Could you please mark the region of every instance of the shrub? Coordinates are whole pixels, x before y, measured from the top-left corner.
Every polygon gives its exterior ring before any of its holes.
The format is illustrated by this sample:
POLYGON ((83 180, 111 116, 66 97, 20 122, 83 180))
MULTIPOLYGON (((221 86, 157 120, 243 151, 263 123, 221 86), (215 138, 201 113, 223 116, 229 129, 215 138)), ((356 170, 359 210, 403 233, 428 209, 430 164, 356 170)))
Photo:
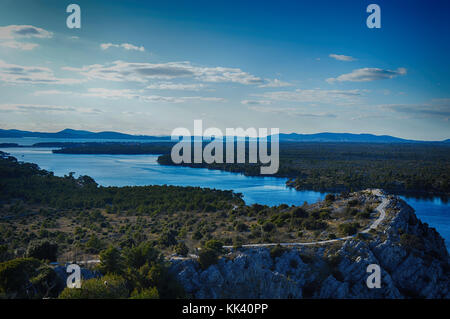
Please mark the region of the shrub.
POLYGON ((359 204, 359 200, 357 199, 352 199, 348 201, 348 205, 352 207, 357 205, 359 204))
MULTIPOLYGON (((262 233, 260 229, 253 229, 251 232, 251 238, 260 238, 262 235, 262 233)), ((250 236, 249 237, 250 239, 250 236)))
POLYGON ((265 222, 262 227, 263 231, 268 232, 270 232, 274 230, 276 226, 273 223, 269 222, 265 222))
POLYGON ((280 245, 276 245, 270 250, 270 254, 273 259, 274 259, 283 255, 283 253, 287 250, 280 245))
POLYGON ((98 268, 104 275, 109 273, 114 274, 122 274, 123 272, 124 263, 123 258, 120 252, 116 247, 111 246, 100 253, 100 263, 98 268))
MULTIPOLYGON (((146 242, 139 245, 130 248, 126 248, 123 250, 124 260, 127 266, 138 269, 146 264, 146 263, 150 265, 154 263, 159 261, 160 254, 153 246, 150 242, 146 242)), ((112 267, 120 267, 120 265, 112 267)))
POLYGON ((311 213, 311 214, 309 218, 312 219, 312 218, 317 220, 320 219, 320 212, 316 210, 312 212, 311 213))
POLYGON ((328 194, 325 196, 325 200, 330 202, 335 200, 335 195, 333 194, 328 194))
POLYGON ((365 218, 370 218, 370 216, 372 212, 372 208, 370 206, 366 205, 363 211, 357 213, 356 215, 358 218, 362 218, 367 219, 365 218))
POLYGON ((338 227, 341 232, 346 235, 353 235, 357 232, 359 227, 360 227, 359 223, 355 222, 351 222, 353 223, 348 223, 340 224, 339 227, 338 227))
POLYGON ((308 217, 308 213, 304 208, 300 207, 297 207, 292 210, 292 216, 296 218, 304 218, 308 217))
POLYGON ((61 299, 114 299, 127 298, 129 293, 127 288, 125 279, 120 276, 111 274, 100 278, 96 278, 83 281, 81 288, 65 288, 58 297, 61 299))
POLYGON ((159 295, 158 291, 156 287, 151 287, 153 288, 143 289, 140 291, 134 290, 132 294, 131 295, 130 299, 159 299, 159 295))
POLYGON ((86 244, 86 247, 89 253, 97 254, 104 246, 103 242, 96 236, 94 235, 92 235, 89 240, 86 244))
POLYGON ((0 245, 0 262, 3 262, 8 260, 9 258, 10 260, 11 255, 8 249, 8 246, 6 245, 0 245))
POLYGON ((242 247, 242 245, 244 241, 242 237, 238 236, 237 236, 235 237, 234 237, 232 241, 233 245, 233 248, 237 249, 242 247))
POLYGON ((248 231, 248 226, 244 223, 238 223, 235 228, 236 230, 240 232, 244 232, 248 231))
POLYGON ((424 250, 424 244, 423 239, 418 237, 418 236, 411 234, 405 233, 400 236, 400 244, 409 250, 424 250))
POLYGON ((158 290, 158 294, 161 299, 165 299, 170 298, 170 299, 183 298, 185 297, 185 293, 183 287, 179 283, 174 276, 169 270, 167 266, 162 263, 157 263, 152 266, 149 271, 147 276, 150 280, 150 287, 156 287, 158 290))
POLYGON ((159 244, 166 247, 172 246, 177 244, 176 236, 178 235, 178 232, 174 230, 167 230, 163 232, 159 239, 159 244))
POLYGON ((327 257, 325 261, 326 261, 329 266, 333 269, 337 267, 341 261, 342 259, 341 255, 335 254, 327 257))
POLYGON ((198 229, 195 233, 194 231, 193 238, 195 240, 199 240, 203 238, 203 235, 198 229))
POLYGON ((212 239, 206 242, 204 246, 205 249, 210 249, 216 252, 218 253, 216 254, 220 254, 224 252, 223 245, 223 244, 221 241, 212 239))
POLYGON ((210 266, 217 263, 218 261, 218 255, 216 251, 211 249, 205 248, 200 251, 199 256, 199 263, 202 269, 206 269, 210 266))
POLYGON ((359 212, 358 209, 350 207, 351 206, 346 206, 345 210, 345 214, 347 215, 354 216, 359 212))
POLYGON ((51 297, 56 298, 61 290, 64 288, 64 284, 60 279, 57 274, 53 269, 46 265, 41 265, 37 270, 37 275, 29 280, 33 287, 33 291, 37 294, 33 298, 40 298, 51 297))
POLYGON ((17 298, 27 298, 32 297, 29 293, 27 289, 30 285, 29 279, 37 275, 37 270, 41 263, 40 261, 34 258, 19 258, 0 263, 0 292, 9 296, 17 298))
POLYGON ((176 245, 175 250, 176 254, 180 255, 181 256, 187 256, 188 252, 189 254, 189 250, 188 248, 184 242, 180 242, 176 245))
POLYGON ((290 267, 296 269, 298 267, 298 263, 297 260, 293 259, 292 258, 289 262, 290 267))
POLYGON ((43 241, 45 242, 40 242, 32 244, 28 249, 27 252, 27 257, 30 257, 35 258, 41 260, 56 261, 57 257, 57 255, 58 245, 47 241, 43 241))
POLYGON ((327 224, 324 222, 315 220, 314 218, 310 217, 303 222, 303 226, 308 230, 320 230, 325 229, 327 228, 327 224))
POLYGON ((364 219, 370 218, 370 212, 364 211, 360 212, 359 211, 356 215, 357 218, 364 219))
POLYGON ((362 234, 364 233, 358 233, 355 237, 355 239, 360 240, 366 240, 368 239, 370 235, 366 233, 362 234))
POLYGON ((319 218, 322 219, 330 219, 330 217, 331 217, 329 212, 327 211, 321 211, 319 214, 319 218))

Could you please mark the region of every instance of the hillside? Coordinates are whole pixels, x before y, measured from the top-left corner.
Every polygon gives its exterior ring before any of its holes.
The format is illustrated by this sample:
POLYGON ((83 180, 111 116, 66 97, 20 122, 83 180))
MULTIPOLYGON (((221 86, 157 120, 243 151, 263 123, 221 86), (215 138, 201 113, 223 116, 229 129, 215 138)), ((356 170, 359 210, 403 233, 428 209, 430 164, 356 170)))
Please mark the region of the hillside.
POLYGON ((450 298, 450 273, 449 256, 441 236, 432 228, 418 220, 411 207, 397 197, 389 197, 386 220, 376 229, 363 236, 359 236, 340 242, 310 246, 295 246, 288 248, 253 248, 241 249, 225 255, 215 264, 205 269, 195 260, 173 260, 172 270, 189 295, 195 298, 370 298, 450 298), (368 276, 367 267, 372 264, 380 265, 381 271, 381 287, 369 289, 365 283, 368 276))

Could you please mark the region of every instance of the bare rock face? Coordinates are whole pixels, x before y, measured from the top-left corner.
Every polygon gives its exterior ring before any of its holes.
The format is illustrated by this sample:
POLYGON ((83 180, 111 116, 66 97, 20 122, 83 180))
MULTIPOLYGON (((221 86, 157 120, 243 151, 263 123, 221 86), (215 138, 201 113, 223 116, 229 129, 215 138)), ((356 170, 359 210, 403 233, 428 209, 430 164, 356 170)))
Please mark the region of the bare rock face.
MULTIPOLYGON (((285 271, 287 259, 293 253, 285 253, 286 257, 279 263, 275 265, 271 257, 268 249, 252 249, 240 254, 232 260, 225 258, 221 258, 217 265, 213 265, 202 272, 197 262, 192 260, 180 261, 174 261, 172 265, 172 270, 177 273, 179 280, 184 287, 187 293, 191 295, 195 298, 302 298, 302 289, 300 284, 287 276, 285 271), (278 272, 273 266, 282 267, 284 272, 278 272)), ((294 257, 299 261, 298 267, 302 267, 303 264, 296 254, 294 257)), ((302 272, 298 272, 301 279, 303 276, 302 272)))
POLYGON ((376 232, 372 233, 365 239, 353 238, 337 245, 301 246, 287 249, 280 257, 272 258, 269 248, 250 248, 239 251, 233 258, 226 256, 220 258, 218 263, 204 270, 200 268, 196 260, 172 260, 171 270, 175 273, 188 294, 194 298, 450 298, 450 270, 448 253, 443 239, 435 230, 417 219, 412 208, 396 197, 392 197, 387 208, 388 212, 387 216, 376 232), (381 288, 368 288, 366 282, 369 275, 366 268, 372 264, 378 265, 381 270, 381 288))
POLYGON ((379 243, 379 239, 371 243, 371 249, 377 257, 382 267, 390 272, 391 276, 400 292, 406 297, 431 298, 450 298, 450 277, 449 256, 443 239, 435 229, 429 227, 426 223, 422 223, 416 216, 413 209, 401 200, 395 199, 390 202, 390 208, 398 212, 392 219, 388 225, 385 232, 387 237, 383 242, 379 243))

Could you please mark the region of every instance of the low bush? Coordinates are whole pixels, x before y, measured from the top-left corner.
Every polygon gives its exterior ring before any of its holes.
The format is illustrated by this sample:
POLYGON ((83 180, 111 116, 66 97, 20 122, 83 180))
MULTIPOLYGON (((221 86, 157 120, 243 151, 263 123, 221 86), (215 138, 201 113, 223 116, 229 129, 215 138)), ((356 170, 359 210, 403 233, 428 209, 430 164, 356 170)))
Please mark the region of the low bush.
POLYGON ((217 263, 218 261, 218 255, 216 251, 212 249, 205 248, 200 251, 199 256, 199 263, 202 269, 204 270, 206 269, 212 265, 217 263))
POLYGON ((360 226, 359 223, 355 222, 350 222, 352 223, 348 223, 340 224, 338 228, 344 235, 352 235, 356 234, 360 226))
POLYGON ((276 245, 270 250, 270 254, 273 259, 277 258, 282 256, 286 250, 285 248, 284 248, 280 245, 276 245))
POLYGON ((120 276, 111 274, 100 278, 96 278, 83 281, 81 288, 75 289, 77 288, 65 288, 59 296, 59 299, 115 299, 128 298, 129 292, 127 288, 125 279, 120 276))

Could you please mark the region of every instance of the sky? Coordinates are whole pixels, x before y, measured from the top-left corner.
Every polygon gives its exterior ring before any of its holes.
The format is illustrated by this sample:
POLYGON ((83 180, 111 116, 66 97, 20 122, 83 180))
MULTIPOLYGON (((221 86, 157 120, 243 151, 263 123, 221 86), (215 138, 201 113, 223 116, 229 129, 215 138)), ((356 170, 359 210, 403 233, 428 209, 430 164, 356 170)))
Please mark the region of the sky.
POLYGON ((384 134, 416 140, 441 140, 450 138, 450 18, 450 2, 401 0, 343 1, 232 1, 169 1, 2 0, 0 4, 0 128, 53 132, 68 128, 95 131, 115 131, 134 134, 168 135, 177 127, 185 127, 192 131, 194 120, 202 119, 204 128, 278 128, 283 133, 301 133, 338 132, 384 134), (68 29, 66 8, 73 2, 81 7, 81 29, 68 29), (381 10, 381 28, 368 28, 366 7, 372 3, 378 4, 381 10))

